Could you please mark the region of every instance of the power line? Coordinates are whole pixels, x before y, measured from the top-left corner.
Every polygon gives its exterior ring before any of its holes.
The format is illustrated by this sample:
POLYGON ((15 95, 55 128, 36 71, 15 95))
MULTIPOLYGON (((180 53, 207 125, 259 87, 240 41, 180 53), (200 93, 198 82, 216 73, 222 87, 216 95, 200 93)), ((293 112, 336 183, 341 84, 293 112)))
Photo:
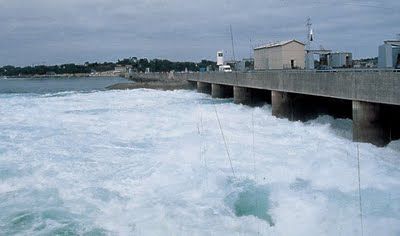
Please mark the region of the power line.
MULTIPOLYGON (((352 6, 364 7, 371 8, 379 9, 392 10, 397 10, 392 7, 388 7, 379 5, 374 5, 358 2, 344 2, 342 3, 335 3, 335 6, 345 5, 352 6)), ((310 4, 317 5, 332 5, 332 3, 330 2, 323 2, 319 1, 317 2, 313 2, 310 4)), ((377 1, 376 3, 378 3, 377 1)))

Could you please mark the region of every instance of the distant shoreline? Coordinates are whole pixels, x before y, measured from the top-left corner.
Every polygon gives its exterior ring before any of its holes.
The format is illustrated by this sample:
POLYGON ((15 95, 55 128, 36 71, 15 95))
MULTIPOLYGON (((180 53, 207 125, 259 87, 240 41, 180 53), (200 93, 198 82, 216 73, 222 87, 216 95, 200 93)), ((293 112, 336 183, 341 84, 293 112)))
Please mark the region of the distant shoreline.
POLYGON ((90 74, 58 74, 54 75, 28 75, 10 76, 4 76, 1 78, 86 78, 84 77, 90 78, 94 78, 114 77, 124 77, 123 75, 119 74, 94 74, 96 75, 90 74))
POLYGON ((113 90, 119 90, 138 89, 143 88, 147 89, 168 90, 182 90, 180 89, 188 90, 195 89, 188 81, 184 79, 170 78, 157 77, 147 78, 141 78, 134 76, 128 79, 133 82, 129 83, 119 83, 106 87, 106 89, 113 90))

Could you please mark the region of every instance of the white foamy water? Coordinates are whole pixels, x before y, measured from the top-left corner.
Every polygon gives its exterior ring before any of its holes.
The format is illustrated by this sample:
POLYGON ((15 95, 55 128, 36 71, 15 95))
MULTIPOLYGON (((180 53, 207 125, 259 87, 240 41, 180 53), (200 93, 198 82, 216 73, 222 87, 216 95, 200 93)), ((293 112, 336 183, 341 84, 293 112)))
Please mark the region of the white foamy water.
MULTIPOLYGON (((42 95, 16 94, 0 95, 0 235, 7 235, 208 235, 360 235, 357 166, 357 145, 351 141, 351 120, 334 120, 327 115, 306 123, 288 121, 271 116, 271 106, 256 108, 232 104, 230 100, 212 100, 208 96, 189 91, 164 92, 151 90, 135 90, 86 93, 65 93, 42 95), (223 128, 236 177, 232 173, 214 110, 214 101, 223 128)), ((396 141, 382 149, 369 144, 360 144, 361 183, 364 221, 364 235, 400 235, 400 142, 396 141)))

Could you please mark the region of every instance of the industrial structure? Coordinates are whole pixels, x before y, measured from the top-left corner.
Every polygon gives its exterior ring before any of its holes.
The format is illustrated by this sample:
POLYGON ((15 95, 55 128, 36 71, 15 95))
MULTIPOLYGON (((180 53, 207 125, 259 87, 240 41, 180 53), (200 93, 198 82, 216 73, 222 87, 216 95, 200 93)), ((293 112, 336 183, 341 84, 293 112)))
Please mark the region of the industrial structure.
POLYGON ((352 53, 348 52, 330 52, 330 50, 326 50, 326 53, 321 53, 320 56, 320 67, 325 66, 329 68, 349 68, 353 67, 352 53))
POLYGON ((400 127, 398 122, 400 115, 400 72, 389 70, 359 71, 349 70, 325 71, 291 70, 264 70, 266 71, 226 73, 208 73, 186 74, 179 75, 196 86, 199 92, 211 94, 215 98, 223 98, 232 97, 235 103, 254 105, 264 102, 272 104, 272 115, 281 118, 287 118, 295 121, 299 120, 304 121, 315 118, 321 114, 328 114, 336 117, 353 119, 353 140, 359 142, 367 142, 379 146, 383 146, 394 140, 400 139, 400 127))
POLYGON ((293 40, 284 41, 273 43, 258 47, 254 49, 254 70, 279 69, 304 69, 305 65, 305 44, 297 40, 293 39, 293 40))
POLYGON ((238 71, 244 72, 254 70, 254 58, 243 58, 243 59, 235 64, 235 70, 238 71))
POLYGON ((310 17, 309 19, 308 17, 306 25, 307 29, 307 33, 305 49, 306 50, 305 63, 305 68, 308 69, 314 69, 315 66, 314 61, 314 54, 327 53, 331 52, 330 51, 322 52, 316 51, 311 49, 311 44, 313 40, 313 31, 311 27, 312 25, 310 17))
POLYGON ((387 40, 386 42, 385 40, 383 45, 379 46, 378 67, 381 68, 400 68, 400 40, 387 40))
MULTIPOLYGON (((254 48, 254 70, 287 69, 303 69, 312 70, 316 69, 320 70, 324 70, 336 68, 353 68, 353 57, 351 52, 332 52, 332 50, 325 49, 321 44, 317 49, 314 42, 314 37, 311 20, 309 17, 306 25, 307 29, 307 35, 305 43, 294 39, 280 42, 271 43, 254 48)), ((392 55, 392 59, 387 56, 385 58, 385 64, 394 61, 394 68, 400 63, 400 58, 397 57, 400 50, 400 41, 386 41, 384 47, 384 55, 392 55)), ((234 67, 236 71, 248 71, 250 67, 243 66, 247 63, 243 61, 241 66, 239 61, 233 61, 230 63, 225 63, 234 67)), ((217 59, 217 65, 222 66, 224 61, 220 58, 224 55, 220 50, 217 59)))
POLYGON ((329 62, 328 66, 330 66, 334 68, 349 68, 353 66, 352 57, 352 53, 348 52, 335 52, 328 54, 329 58, 329 62))
POLYGON ((317 69, 341 68, 349 68, 353 66, 352 57, 352 53, 348 52, 333 52, 330 50, 324 49, 321 45, 319 49, 315 49, 312 44, 315 38, 313 32, 311 20, 309 17, 306 24, 307 30, 307 37, 305 50, 306 50, 305 64, 305 68, 310 70, 315 69, 315 60, 314 56, 316 55, 319 57, 319 61, 317 61, 317 69))

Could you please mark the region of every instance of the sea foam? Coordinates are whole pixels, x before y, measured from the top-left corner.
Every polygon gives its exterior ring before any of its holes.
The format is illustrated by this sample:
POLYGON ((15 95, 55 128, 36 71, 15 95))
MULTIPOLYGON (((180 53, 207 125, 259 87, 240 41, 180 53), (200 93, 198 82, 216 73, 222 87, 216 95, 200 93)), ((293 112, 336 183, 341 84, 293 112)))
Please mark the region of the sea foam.
POLYGON ((357 165, 357 145, 360 152, 362 202, 364 222, 364 235, 400 235, 400 141, 392 142, 388 147, 379 148, 370 144, 356 144, 351 141, 351 120, 342 120, 324 116, 305 123, 276 118, 271 115, 271 107, 267 105, 255 108, 234 104, 228 99, 212 99, 208 96, 189 91, 160 91, 139 89, 130 91, 108 91, 87 93, 33 94, 0 95, 0 234, 41 235, 45 234, 112 235, 360 235, 357 165), (216 116, 217 111, 227 145, 226 150, 216 116), (232 162, 233 174, 227 152, 232 162))

